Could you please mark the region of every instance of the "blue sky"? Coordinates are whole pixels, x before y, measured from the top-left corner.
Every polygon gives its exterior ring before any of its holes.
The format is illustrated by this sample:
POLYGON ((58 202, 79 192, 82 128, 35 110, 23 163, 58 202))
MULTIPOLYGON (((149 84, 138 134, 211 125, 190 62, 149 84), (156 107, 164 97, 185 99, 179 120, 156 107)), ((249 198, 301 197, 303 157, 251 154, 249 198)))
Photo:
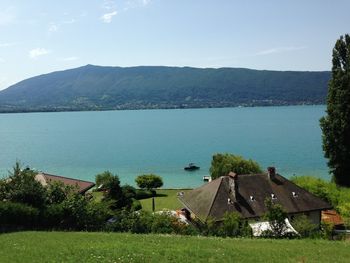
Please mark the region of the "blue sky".
POLYGON ((332 49, 337 38, 341 35, 350 32, 350 1, 346 0, 255 0, 238 1, 234 0, 116 0, 65 0, 55 1, 33 0, 29 1, 9 0, 0 0, 0 89, 32 76, 89 64, 112 66, 161 65, 172 66, 216 67, 239 67, 276 70, 330 70, 332 49))

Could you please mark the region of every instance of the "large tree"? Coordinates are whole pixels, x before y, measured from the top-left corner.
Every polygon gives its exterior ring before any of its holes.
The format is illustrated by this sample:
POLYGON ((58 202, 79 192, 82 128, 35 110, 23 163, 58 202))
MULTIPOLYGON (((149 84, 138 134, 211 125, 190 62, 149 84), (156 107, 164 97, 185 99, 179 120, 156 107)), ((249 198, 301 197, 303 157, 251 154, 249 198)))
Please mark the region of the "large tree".
POLYGON ((217 152, 212 158, 211 166, 210 169, 210 173, 213 180, 221 176, 228 175, 229 172, 233 172, 237 174, 242 174, 261 173, 262 171, 258 163, 250 159, 248 161, 241 156, 227 153, 222 154, 217 152))
POLYGON ((338 185, 350 187, 350 36, 347 34, 338 39, 333 50, 332 69, 332 75, 329 86, 327 101, 327 115, 320 120, 321 127, 323 134, 323 148, 326 158, 328 158, 328 165, 334 180, 338 185))

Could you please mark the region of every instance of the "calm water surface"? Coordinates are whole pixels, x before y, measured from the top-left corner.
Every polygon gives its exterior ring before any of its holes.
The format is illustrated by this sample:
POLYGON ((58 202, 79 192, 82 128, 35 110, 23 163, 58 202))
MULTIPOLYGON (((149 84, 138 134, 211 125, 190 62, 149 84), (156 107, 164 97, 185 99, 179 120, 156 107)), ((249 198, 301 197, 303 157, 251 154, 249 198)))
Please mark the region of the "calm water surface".
POLYGON ((134 184, 134 179, 137 175, 145 173, 156 173, 164 178, 165 187, 194 187, 202 184, 202 176, 208 174, 212 155, 217 152, 228 152, 242 155, 257 161, 264 167, 274 165, 282 175, 312 175, 328 179, 326 161, 323 157, 319 124, 320 117, 324 115, 325 106, 291 106, 287 107, 264 107, 242 108, 164 110, 113 111, 95 112, 28 113, 24 114, 0 114, 0 175, 4 176, 18 159, 23 164, 50 173, 94 181, 94 175, 107 169, 119 175, 122 183, 134 184), (202 168, 195 172, 185 172, 182 168, 190 162, 194 162, 202 168))

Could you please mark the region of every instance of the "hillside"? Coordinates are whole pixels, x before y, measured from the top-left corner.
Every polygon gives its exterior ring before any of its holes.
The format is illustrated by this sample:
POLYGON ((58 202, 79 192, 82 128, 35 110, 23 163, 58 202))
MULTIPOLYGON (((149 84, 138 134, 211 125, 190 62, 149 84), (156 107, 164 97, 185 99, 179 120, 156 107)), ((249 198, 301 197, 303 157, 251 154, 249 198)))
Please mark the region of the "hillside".
POLYGON ((277 105, 310 104, 320 104, 325 102, 330 72, 265 71, 237 68, 206 69, 183 67, 156 67, 150 66, 123 68, 119 67, 105 67, 89 65, 78 68, 56 72, 34 77, 20 82, 0 92, 0 112, 53 111, 86 110, 135 109, 164 108, 190 108, 215 107, 277 105))
POLYGON ((190 236, 162 235, 139 235, 123 233, 81 232, 18 232, 0 235, 0 258, 2 262, 348 262, 350 254, 350 243, 347 241, 305 240, 279 240, 239 238, 235 239, 227 238, 217 238, 190 236))

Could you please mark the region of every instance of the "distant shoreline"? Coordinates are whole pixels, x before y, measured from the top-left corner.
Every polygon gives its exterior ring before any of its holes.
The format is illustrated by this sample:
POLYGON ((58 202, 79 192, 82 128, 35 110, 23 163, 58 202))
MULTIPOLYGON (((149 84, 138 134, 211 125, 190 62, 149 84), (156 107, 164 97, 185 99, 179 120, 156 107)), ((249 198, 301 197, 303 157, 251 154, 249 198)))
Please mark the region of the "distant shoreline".
POLYGON ((202 106, 194 107, 179 106, 159 107, 120 107, 116 108, 96 109, 65 109, 61 108, 45 109, 41 109, 25 110, 27 109, 19 110, 0 110, 0 114, 5 114, 28 113, 43 113, 66 112, 93 112, 116 111, 126 111, 149 110, 167 110, 174 109, 172 110, 187 109, 210 109, 233 108, 239 108, 268 107, 275 107, 298 106, 325 106, 325 103, 314 103, 303 102, 303 103, 288 104, 288 103, 282 104, 284 103, 270 104, 241 104, 229 106, 225 105, 207 106, 200 107, 202 106))

